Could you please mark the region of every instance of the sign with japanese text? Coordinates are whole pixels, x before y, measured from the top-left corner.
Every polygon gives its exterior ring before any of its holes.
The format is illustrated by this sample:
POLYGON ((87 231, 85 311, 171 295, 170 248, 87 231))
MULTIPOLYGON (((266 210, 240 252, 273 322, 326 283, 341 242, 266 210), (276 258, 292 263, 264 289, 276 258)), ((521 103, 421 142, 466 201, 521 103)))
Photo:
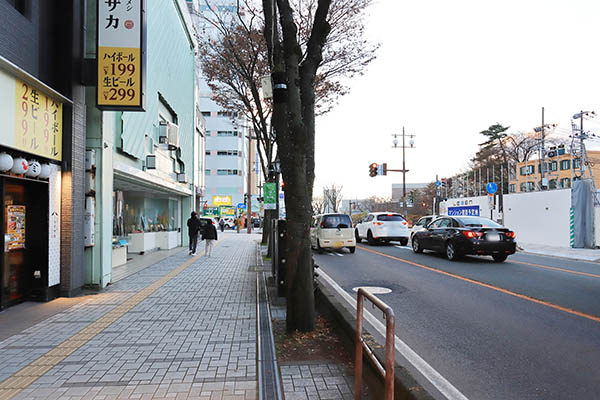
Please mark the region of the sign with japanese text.
POLYGON ((452 207, 448 207, 448 215, 451 216, 480 216, 480 207, 477 205, 473 206, 468 206, 452 207))
POLYGON ((14 147, 20 150, 52 159, 61 160, 62 138, 62 103, 54 100, 28 84, 16 79, 15 118, 15 138, 14 147))
POLYGON ((232 204, 232 196, 228 195, 216 195, 212 197, 212 205, 215 206, 231 206, 232 204))
POLYGON ((263 185, 264 203, 264 210, 274 210, 277 208, 276 204, 277 200, 276 189, 276 183, 266 183, 263 185))
POLYGON ((144 111, 145 105, 145 45, 143 41, 145 26, 144 12, 145 8, 144 0, 98 0, 97 39, 98 43, 97 50, 98 76, 97 87, 97 104, 99 108, 109 110, 136 111, 144 111))
POLYGON ((0 145, 23 151, 38 156, 60 161, 62 156, 63 107, 63 103, 48 95, 37 86, 16 78, 0 69, 0 93, 7 94, 6 96, 0 96, 0 145))
POLYGON ((25 216, 26 207, 22 205, 6 205, 6 213, 5 217, 6 221, 5 250, 8 251, 20 249, 25 249, 25 216))

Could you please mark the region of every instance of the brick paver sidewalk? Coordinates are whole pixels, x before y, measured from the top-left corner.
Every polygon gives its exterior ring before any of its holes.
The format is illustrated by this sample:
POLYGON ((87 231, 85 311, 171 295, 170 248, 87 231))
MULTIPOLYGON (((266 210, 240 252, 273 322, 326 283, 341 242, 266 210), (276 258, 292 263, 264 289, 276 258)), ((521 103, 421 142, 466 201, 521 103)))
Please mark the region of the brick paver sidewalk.
POLYGON ((256 348, 256 273, 249 271, 249 266, 255 264, 257 235, 222 234, 210 258, 189 256, 185 250, 115 284, 93 298, 52 317, 0 343, 0 398, 35 399, 148 399, 165 398, 188 399, 257 399, 256 348))

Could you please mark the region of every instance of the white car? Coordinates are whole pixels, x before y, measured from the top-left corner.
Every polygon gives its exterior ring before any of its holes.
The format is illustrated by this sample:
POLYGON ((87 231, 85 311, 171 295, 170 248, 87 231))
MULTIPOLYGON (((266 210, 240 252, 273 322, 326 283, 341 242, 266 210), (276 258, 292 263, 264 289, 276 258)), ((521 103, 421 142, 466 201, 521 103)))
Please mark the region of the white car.
POLYGON ((419 218, 418 220, 411 229, 410 237, 411 241, 414 234, 415 233, 421 231, 426 230, 426 226, 435 219, 436 219, 441 216, 437 215, 429 215, 419 218))
POLYGON ((346 247, 349 249, 350 253, 354 253, 356 248, 356 243, 353 232, 351 218, 345 214, 336 214, 332 213, 313 216, 310 232, 311 247, 320 251, 324 248, 332 248, 336 249, 346 247))
POLYGON ((371 246, 379 242, 399 241, 402 246, 406 245, 409 239, 410 233, 407 222, 401 214, 390 212, 374 212, 366 215, 364 219, 355 226, 355 234, 356 242, 359 243, 365 238, 371 246))

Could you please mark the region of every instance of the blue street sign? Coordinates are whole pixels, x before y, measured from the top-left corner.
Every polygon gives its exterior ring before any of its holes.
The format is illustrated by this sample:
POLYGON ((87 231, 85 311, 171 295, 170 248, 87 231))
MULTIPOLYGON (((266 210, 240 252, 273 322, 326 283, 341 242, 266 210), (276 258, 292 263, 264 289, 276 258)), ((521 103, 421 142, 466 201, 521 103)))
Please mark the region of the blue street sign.
POLYGON ((436 182, 436 187, 440 187, 441 185, 441 183, 438 179, 436 182))
POLYGON ((497 184, 493 182, 491 182, 486 185, 486 189, 489 194, 494 194, 497 190, 497 184))
POLYGON ((243 203, 238 203, 237 206, 238 209, 245 209, 246 207, 247 206, 243 203))

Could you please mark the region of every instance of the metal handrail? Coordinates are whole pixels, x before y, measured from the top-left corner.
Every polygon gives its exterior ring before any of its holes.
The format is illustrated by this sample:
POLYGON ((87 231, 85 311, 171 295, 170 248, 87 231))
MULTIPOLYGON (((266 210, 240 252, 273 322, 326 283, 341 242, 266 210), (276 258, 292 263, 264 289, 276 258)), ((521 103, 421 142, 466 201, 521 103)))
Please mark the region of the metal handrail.
POLYGON ((384 400, 393 400, 394 394, 394 357, 395 353, 394 349, 395 337, 395 318, 393 309, 364 288, 359 288, 357 295, 357 324, 355 346, 355 383, 354 381, 355 400, 360 400, 361 396, 362 378, 362 370, 363 348, 375 366, 376 369, 384 379, 384 400), (362 326, 364 297, 371 301, 373 305, 383 311, 386 322, 385 364, 385 368, 375 356, 372 349, 366 344, 362 336, 362 326))

